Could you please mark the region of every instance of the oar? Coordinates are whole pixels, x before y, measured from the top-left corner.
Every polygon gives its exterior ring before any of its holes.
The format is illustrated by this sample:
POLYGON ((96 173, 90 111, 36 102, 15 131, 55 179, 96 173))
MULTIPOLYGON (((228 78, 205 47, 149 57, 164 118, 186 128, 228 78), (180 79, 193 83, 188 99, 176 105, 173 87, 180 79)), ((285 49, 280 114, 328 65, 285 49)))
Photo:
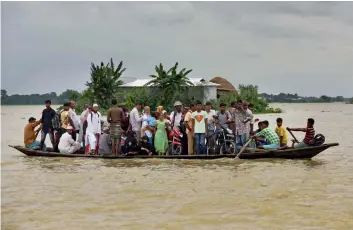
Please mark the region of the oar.
POLYGON ((41 127, 36 130, 35 139, 36 139, 39 133, 42 128, 41 127))
POLYGON ((251 143, 252 139, 253 138, 250 138, 247 143, 243 146, 239 153, 238 153, 234 159, 239 158, 239 157, 249 144, 251 143))
POLYGON ((291 131, 292 130, 288 129, 288 127, 286 128, 293 138, 296 143, 300 143, 299 142, 291 131))

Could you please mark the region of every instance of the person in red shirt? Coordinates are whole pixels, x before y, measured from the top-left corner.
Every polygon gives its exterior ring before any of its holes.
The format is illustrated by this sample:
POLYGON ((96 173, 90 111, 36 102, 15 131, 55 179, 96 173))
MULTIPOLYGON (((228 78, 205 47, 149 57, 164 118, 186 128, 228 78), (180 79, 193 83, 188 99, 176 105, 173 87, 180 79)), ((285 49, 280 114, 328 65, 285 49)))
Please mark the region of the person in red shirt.
POLYGON ((307 121, 307 127, 305 128, 287 128, 288 131, 298 131, 305 132, 305 136, 302 142, 297 142, 296 140, 292 140, 292 148, 304 148, 309 146, 310 141, 314 138, 315 134, 314 123, 314 119, 310 118, 307 121))

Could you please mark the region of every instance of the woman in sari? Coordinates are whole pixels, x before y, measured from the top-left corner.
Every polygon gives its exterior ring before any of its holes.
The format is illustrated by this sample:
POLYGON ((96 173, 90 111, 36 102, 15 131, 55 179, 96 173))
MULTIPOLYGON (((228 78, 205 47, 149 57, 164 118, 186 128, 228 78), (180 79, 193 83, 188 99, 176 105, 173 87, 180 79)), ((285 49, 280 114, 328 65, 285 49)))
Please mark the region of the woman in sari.
POLYGON ((159 119, 157 121, 157 125, 155 128, 155 140, 154 142, 155 150, 158 154, 159 155, 164 155, 168 147, 168 141, 167 130, 166 132, 167 126, 168 126, 163 114, 162 113, 159 115, 159 119))

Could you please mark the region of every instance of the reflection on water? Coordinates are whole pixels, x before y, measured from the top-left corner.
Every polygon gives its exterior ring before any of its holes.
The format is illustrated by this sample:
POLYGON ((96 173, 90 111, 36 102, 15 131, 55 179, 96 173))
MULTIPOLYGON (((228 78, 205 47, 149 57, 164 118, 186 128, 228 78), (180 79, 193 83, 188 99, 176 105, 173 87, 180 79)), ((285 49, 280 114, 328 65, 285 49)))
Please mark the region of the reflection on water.
MULTIPOLYGON (((335 104, 324 105, 290 104, 275 105, 287 111, 281 115, 288 127, 301 127, 307 117, 313 117, 317 120, 316 128, 318 132, 325 134, 327 140, 331 142, 340 141, 340 146, 325 151, 311 160, 262 159, 258 160, 223 159, 206 161, 189 160, 141 159, 122 160, 70 158, 25 157, 6 145, 22 143, 22 131, 27 119, 22 119, 24 112, 34 117, 42 107, 3 107, 2 123, 7 135, 2 135, 2 228, 7 229, 145 229, 282 229, 345 229, 353 229, 353 208, 351 204, 353 200, 353 179, 352 134, 353 122, 349 114, 353 114, 353 108, 335 104)), ((259 115, 273 123, 279 114, 259 115)), ((298 132, 298 138, 302 138, 302 134, 298 132)))

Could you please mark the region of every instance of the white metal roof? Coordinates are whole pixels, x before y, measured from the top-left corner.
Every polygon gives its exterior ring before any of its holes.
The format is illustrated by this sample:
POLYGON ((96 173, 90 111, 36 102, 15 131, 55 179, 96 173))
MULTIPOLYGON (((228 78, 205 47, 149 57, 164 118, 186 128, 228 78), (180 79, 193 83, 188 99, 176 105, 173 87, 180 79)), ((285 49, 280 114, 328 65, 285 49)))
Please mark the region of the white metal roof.
MULTIPOLYGON (((150 81, 153 79, 151 78, 147 79, 138 79, 129 83, 124 84, 119 87, 142 87, 150 81)), ((195 86, 199 85, 210 86, 218 86, 220 85, 212 82, 210 82, 202 78, 189 78, 189 79, 195 86)))

